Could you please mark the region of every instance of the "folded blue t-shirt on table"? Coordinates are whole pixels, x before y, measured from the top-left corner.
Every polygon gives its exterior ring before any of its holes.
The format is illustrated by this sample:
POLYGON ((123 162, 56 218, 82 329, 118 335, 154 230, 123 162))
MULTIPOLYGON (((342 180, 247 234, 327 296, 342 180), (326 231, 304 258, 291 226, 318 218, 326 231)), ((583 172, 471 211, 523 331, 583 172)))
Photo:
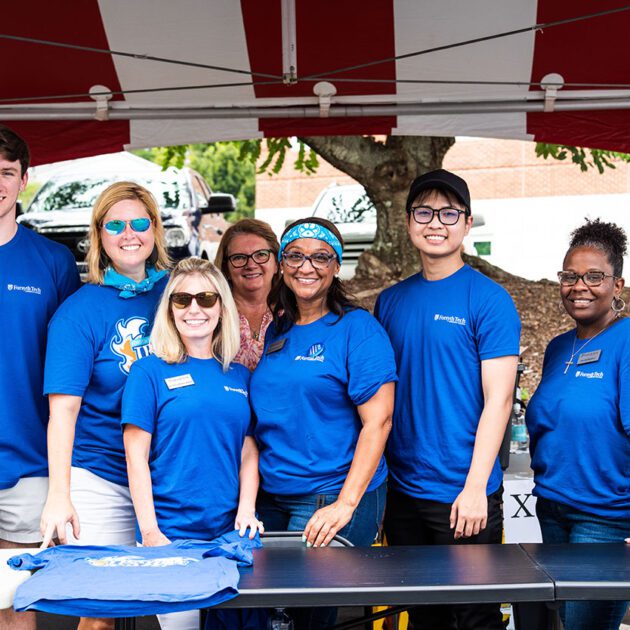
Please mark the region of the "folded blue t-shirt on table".
POLYGON ((211 541, 182 540, 158 547, 108 546, 60 546, 47 549, 34 555, 28 554, 17 555, 9 559, 8 564, 16 569, 35 571, 34 575, 20 586, 15 594, 14 607, 17 612, 33 610, 66 615, 108 618, 159 614, 210 607, 237 596, 239 577, 238 566, 251 566, 253 562, 252 549, 263 547, 257 534, 253 540, 239 537, 237 530, 211 541))

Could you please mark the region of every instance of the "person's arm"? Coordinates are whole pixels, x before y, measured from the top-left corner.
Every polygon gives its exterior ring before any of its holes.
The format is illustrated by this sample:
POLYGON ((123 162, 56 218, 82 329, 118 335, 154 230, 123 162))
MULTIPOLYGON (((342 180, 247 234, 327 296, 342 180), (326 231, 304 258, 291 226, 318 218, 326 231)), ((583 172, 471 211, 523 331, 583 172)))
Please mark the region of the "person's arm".
POLYGON ((49 488, 47 498, 40 521, 40 530, 43 537, 42 548, 47 548, 55 537, 63 544, 67 544, 66 523, 71 524, 74 537, 78 539, 80 535, 80 525, 78 515, 71 501, 70 492, 71 462, 76 423, 82 400, 80 396, 61 394, 49 394, 50 415, 47 433, 49 476, 49 488))
POLYGON ((477 534, 486 527, 488 514, 487 499, 487 483, 497 457, 511 412, 518 357, 514 356, 505 356, 481 361, 481 369, 484 404, 476 435, 471 464, 466 480, 464 488, 453 503, 450 515, 450 525, 454 530, 454 538, 469 537, 477 534))
POLYGON ((253 539, 257 531, 264 533, 263 523, 256 518, 255 505, 259 482, 258 464, 259 458, 259 452, 254 438, 246 435, 241 454, 241 466, 239 474, 240 484, 239 502, 234 526, 242 538, 245 534, 248 527, 250 531, 249 538, 253 539))
POLYGON ((152 437, 150 433, 132 424, 125 424, 123 434, 126 457, 130 491, 142 539, 142 545, 148 547, 165 545, 171 542, 160 530, 157 521, 152 491, 152 484, 148 462, 152 437))
POLYGON ((332 539, 350 520, 378 467, 391 427, 394 401, 395 385, 392 381, 382 385, 372 398, 357 407, 362 424, 350 469, 337 500, 333 503, 316 511, 307 524, 304 533, 307 543, 315 547, 327 545, 332 539))

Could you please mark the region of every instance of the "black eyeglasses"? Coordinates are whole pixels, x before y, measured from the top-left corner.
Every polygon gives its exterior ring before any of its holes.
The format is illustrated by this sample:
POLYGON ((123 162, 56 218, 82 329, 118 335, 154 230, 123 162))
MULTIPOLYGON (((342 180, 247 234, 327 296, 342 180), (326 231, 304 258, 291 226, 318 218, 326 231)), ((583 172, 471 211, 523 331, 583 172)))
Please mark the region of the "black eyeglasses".
POLYGON ((608 277, 612 278, 616 278, 616 276, 600 271, 591 271, 580 275, 574 272, 566 271, 561 271, 557 274, 560 284, 563 286, 573 286, 581 279, 586 286, 593 287, 601 285, 604 279, 608 277))
POLYGON ((329 267, 332 261, 337 258, 336 255, 324 253, 316 253, 309 256, 297 251, 293 251, 289 252, 283 252, 282 257, 284 261, 289 267, 296 268, 300 268, 308 260, 315 269, 324 269, 329 267))
POLYGON ((431 206, 419 205, 421 206, 412 207, 411 212, 415 221, 420 224, 427 224, 431 222, 437 213, 438 221, 444 225, 453 225, 457 223, 461 214, 466 214, 466 211, 449 206, 437 209, 430 207, 431 206))
POLYGON ((269 259, 272 252, 270 249, 263 249, 255 251, 252 254, 236 253, 226 257, 234 268, 241 268, 246 266, 250 258, 256 263, 260 265, 265 264, 269 259))
POLYGON ((194 299, 199 306, 205 308, 210 308, 214 306, 219 298, 219 294, 214 292, 207 291, 195 294, 191 294, 186 292, 180 292, 171 294, 170 301, 172 305, 179 309, 183 309, 189 307, 194 299))

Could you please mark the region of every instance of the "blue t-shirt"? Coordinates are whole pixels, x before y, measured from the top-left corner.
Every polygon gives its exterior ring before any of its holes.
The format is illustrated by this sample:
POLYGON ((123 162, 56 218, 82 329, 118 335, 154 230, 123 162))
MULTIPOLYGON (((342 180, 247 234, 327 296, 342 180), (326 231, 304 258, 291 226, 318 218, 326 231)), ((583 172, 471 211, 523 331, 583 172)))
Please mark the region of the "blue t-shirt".
POLYGON ((240 364, 232 364, 226 374, 216 359, 205 360, 190 358, 180 364, 170 364, 153 355, 135 363, 126 384, 122 407, 122 423, 135 425, 152 434, 149 462, 157 521, 161 531, 170 539, 195 538, 211 539, 233 529, 239 498, 239 475, 243 443, 251 423, 251 413, 248 400, 249 370, 240 364))
MULTIPOLYGON (((609 518, 630 519, 630 320, 622 318, 586 346, 575 358, 565 375, 564 371, 574 349, 575 329, 553 339, 545 352, 542 380, 530 402, 526 414, 535 483, 534 494, 586 512, 609 518), (588 362, 579 364, 580 357, 588 362)), ((586 342, 577 338, 575 350, 586 342)))
POLYGON ((22 226, 18 226, 15 236, 0 248, 0 328, 2 336, 0 356, 0 489, 12 488, 21 478, 47 476, 46 428, 48 421, 48 404, 42 393, 43 385, 44 360, 48 322, 60 304, 80 286, 79 276, 75 262, 70 250, 22 226))
MULTIPOLYGON (((387 449, 387 460, 390 473, 390 487, 409 496, 444 503, 452 503, 463 488, 470 468, 476 433, 484 404, 481 375, 481 362, 488 359, 519 354, 520 321, 512 300, 504 288, 470 267, 465 265, 452 275, 438 281, 428 281, 419 273, 384 291, 378 298, 375 313, 389 335, 396 357, 399 376, 392 429, 387 449)), ((497 458, 485 490, 490 495, 500 487, 502 476, 497 458)))
POLYGON ((197 609, 216 605, 238 595, 239 567, 253 565, 253 550, 262 546, 257 536, 254 540, 239 537, 237 531, 210 542, 185 540, 157 547, 107 546, 75 546, 63 545, 47 549, 34 555, 24 554, 11 557, 8 562, 12 568, 35 571, 34 575, 19 586, 15 594, 14 607, 17 611, 35 610, 58 614, 91 617, 129 617, 197 609))
MULTIPOLYGON (((319 493, 338 493, 342 487, 351 465, 362 424, 356 407, 370 400, 384 383, 397 381, 392 349, 384 330, 370 314, 362 309, 348 311, 338 322, 338 316, 331 313, 308 325, 293 325, 287 333, 277 334, 272 323, 267 333, 263 357, 253 374, 250 386, 251 402, 256 418, 255 435, 260 451, 261 486, 266 492, 282 495, 305 495, 319 493)), ((367 490, 371 491, 383 483, 387 473, 383 458, 367 490)))
POLYGON ((117 484, 127 485, 126 463, 120 423, 122 393, 132 364, 138 359, 149 354, 149 336, 156 308, 167 281, 166 277, 158 281, 152 290, 129 299, 119 298, 119 288, 89 284, 85 285, 63 304, 50 323, 45 369, 44 390, 45 394, 65 394, 83 397, 77 421, 72 459, 72 466, 86 469, 100 477, 117 484))

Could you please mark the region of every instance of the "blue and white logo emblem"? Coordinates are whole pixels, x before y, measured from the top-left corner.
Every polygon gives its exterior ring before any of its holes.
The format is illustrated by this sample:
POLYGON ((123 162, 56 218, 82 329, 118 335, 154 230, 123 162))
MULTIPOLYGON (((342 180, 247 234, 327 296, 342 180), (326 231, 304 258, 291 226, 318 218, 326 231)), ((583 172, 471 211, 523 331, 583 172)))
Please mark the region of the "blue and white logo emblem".
POLYGON ((119 365, 120 369, 126 376, 129 372, 132 364, 138 359, 150 355, 149 340, 149 323, 147 319, 140 317, 132 317, 127 320, 119 319, 115 326, 116 333, 110 343, 110 347, 113 353, 121 358, 119 365))
POLYGON ((324 362, 325 358, 324 353, 324 343, 319 342, 310 346, 308 350, 306 355, 299 355, 295 357, 295 361, 311 361, 324 362))
POLYGON ((315 358, 323 354, 324 350, 324 347, 322 343, 316 343, 311 346, 308 351, 308 356, 314 358, 315 358))
POLYGON ((199 562, 196 558, 180 556, 176 556, 157 558, 146 558, 136 555, 127 555, 123 556, 109 556, 98 558, 86 558, 85 562, 90 565, 95 567, 112 568, 127 568, 132 567, 155 568, 163 568, 175 566, 186 566, 189 564, 199 562))

